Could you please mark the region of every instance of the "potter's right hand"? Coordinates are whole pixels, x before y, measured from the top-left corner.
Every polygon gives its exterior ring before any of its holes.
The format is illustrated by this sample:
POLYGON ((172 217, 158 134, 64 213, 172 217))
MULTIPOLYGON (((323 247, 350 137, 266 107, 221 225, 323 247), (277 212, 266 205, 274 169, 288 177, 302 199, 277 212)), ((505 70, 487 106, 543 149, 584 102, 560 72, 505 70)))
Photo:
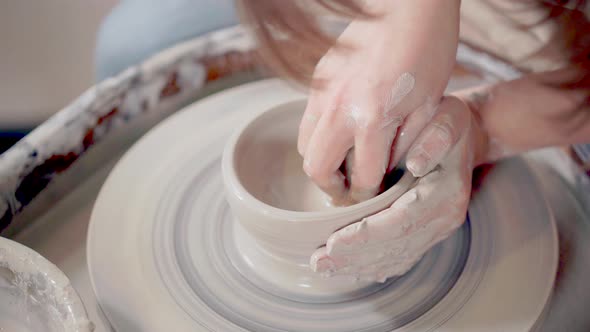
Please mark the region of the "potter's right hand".
POLYGON ((363 280, 383 282, 387 278, 404 274, 432 247, 452 234, 464 221, 470 196, 473 166, 483 162, 487 149, 487 136, 480 127, 477 121, 465 103, 454 97, 448 97, 443 100, 435 117, 419 136, 408 153, 408 160, 420 165, 417 169, 423 176, 418 179, 415 186, 393 203, 390 208, 343 228, 330 236, 325 247, 318 249, 311 258, 310 264, 315 271, 332 275, 351 275, 363 280))
POLYGON ((386 13, 376 19, 353 21, 338 39, 338 43, 344 47, 331 49, 318 64, 314 77, 326 83, 321 89, 312 91, 299 131, 298 150, 304 158, 304 170, 320 188, 331 196, 336 204, 340 201, 359 202, 372 197, 378 193, 385 173, 400 162, 417 136, 430 120, 445 88, 453 68, 458 40, 459 0, 414 0, 410 1, 373 1, 374 11, 386 13), (349 189, 346 185, 345 177, 339 169, 350 150, 352 173, 349 189))

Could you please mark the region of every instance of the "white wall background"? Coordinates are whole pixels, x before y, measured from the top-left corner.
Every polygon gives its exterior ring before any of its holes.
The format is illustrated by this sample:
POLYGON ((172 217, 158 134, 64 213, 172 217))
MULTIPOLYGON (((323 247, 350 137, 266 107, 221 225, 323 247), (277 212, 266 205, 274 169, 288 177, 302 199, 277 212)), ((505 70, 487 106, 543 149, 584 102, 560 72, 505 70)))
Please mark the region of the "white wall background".
POLYGON ((118 0, 0 0, 0 128, 21 127, 31 123, 40 123, 93 84, 94 80, 93 56, 96 33, 102 19, 118 0))

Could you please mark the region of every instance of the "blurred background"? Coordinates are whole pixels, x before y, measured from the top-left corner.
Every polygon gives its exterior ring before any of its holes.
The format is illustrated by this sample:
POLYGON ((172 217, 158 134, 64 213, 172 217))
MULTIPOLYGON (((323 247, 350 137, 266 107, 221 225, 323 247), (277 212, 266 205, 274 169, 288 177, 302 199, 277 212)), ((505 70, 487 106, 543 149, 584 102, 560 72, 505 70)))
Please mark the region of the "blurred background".
POLYGON ((22 0, 18 1, 0 1, 0 153, 10 146, 32 129, 73 100, 96 82, 112 76, 133 65, 138 63, 163 49, 207 32, 237 24, 233 0, 87 0, 83 1, 63 0, 42 1, 22 0))
POLYGON ((102 21, 118 0, 87 0, 83 1, 61 0, 43 1, 19 0, 17 1, 0 1, 0 149, 4 150, 34 126, 42 122, 69 102, 94 83, 94 54, 97 32, 102 21))

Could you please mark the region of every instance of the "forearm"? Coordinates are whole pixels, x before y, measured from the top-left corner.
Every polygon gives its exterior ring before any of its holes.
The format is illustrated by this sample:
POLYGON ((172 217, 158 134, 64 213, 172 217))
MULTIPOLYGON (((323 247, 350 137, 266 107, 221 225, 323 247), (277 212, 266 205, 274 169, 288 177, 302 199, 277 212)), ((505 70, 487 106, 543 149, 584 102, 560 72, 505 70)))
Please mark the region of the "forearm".
POLYGON ((380 0, 366 0, 365 3, 368 9, 381 13, 387 14, 393 12, 397 9, 404 8, 410 8, 417 9, 422 11, 437 10, 448 8, 459 10, 461 2, 461 0, 422 0, 402 1, 380 0))
POLYGON ((574 70, 562 70, 554 72, 539 74, 532 74, 517 80, 462 91, 456 94, 466 102, 474 113, 478 124, 487 138, 487 143, 476 160, 476 164, 485 163, 527 151, 545 147, 590 142, 590 108, 588 102, 589 90, 582 84, 568 88, 563 87, 563 83, 574 81, 582 75, 574 70))
MULTIPOLYGON (((393 35, 401 33, 413 38, 414 39, 423 33, 431 38, 429 42, 438 42, 437 38, 433 39, 433 29, 439 37, 443 32, 448 34, 454 38, 458 39, 459 31, 460 10, 461 0, 419 0, 403 1, 381 0, 367 0, 366 4, 368 12, 376 14, 379 19, 392 24, 392 29, 397 30, 393 35)), ((397 45, 404 45, 404 39, 397 38, 397 45)), ((411 43, 406 45, 414 47, 411 43)))

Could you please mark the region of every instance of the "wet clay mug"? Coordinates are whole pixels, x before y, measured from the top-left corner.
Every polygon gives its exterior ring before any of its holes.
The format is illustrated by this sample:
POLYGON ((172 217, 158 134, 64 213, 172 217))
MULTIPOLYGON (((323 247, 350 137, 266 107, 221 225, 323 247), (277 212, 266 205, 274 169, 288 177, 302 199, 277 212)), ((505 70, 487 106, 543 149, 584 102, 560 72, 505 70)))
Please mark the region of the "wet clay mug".
POLYGON ((234 240, 239 261, 234 263, 250 281, 271 292, 290 299, 320 302, 341 300, 361 295, 383 286, 356 281, 353 277, 332 277, 327 279, 312 271, 308 263, 313 252, 325 244, 329 236, 338 229, 385 209, 410 188, 415 179, 409 172, 397 171, 399 175, 397 183, 375 198, 347 207, 336 207, 330 206, 328 197, 309 179, 302 169, 303 160, 296 148, 299 124, 304 112, 306 101, 302 99, 280 105, 262 112, 240 127, 228 141, 223 154, 222 171, 226 197, 234 217, 234 240))

